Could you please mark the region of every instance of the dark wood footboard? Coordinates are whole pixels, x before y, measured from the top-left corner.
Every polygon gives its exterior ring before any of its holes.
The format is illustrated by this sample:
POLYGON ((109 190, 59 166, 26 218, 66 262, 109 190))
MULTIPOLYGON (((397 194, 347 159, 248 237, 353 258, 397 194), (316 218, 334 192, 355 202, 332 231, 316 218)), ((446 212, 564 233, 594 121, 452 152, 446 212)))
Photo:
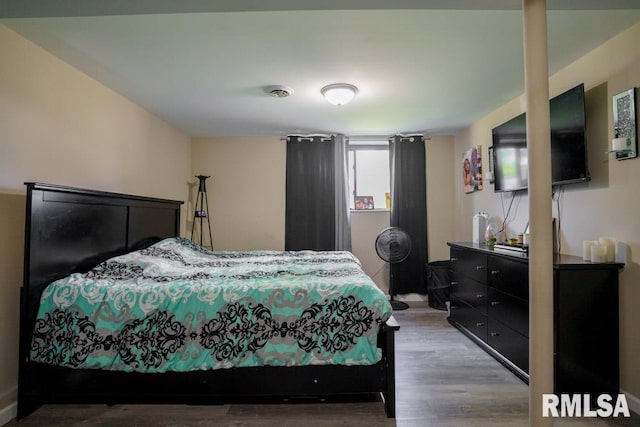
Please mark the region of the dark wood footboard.
POLYGON ((383 351, 383 360, 385 363, 385 391, 382 393, 385 401, 385 411, 388 418, 395 418, 396 404, 395 373, 395 332, 399 330, 400 326, 392 315, 391 317, 382 328, 381 334, 384 334, 383 351))

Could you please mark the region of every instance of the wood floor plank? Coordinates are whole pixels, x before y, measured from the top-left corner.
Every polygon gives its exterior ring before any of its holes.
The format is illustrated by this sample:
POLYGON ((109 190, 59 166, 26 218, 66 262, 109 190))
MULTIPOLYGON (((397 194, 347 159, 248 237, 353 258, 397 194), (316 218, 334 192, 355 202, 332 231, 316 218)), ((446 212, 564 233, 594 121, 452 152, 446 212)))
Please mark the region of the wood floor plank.
MULTIPOLYGON (((396 338, 397 419, 386 419, 382 401, 339 402, 331 399, 320 402, 305 400, 292 400, 282 403, 212 405, 208 406, 164 405, 46 405, 18 424, 14 419, 8 426, 28 427, 57 426, 94 426, 98 427, 127 426, 145 427, 266 426, 319 427, 323 426, 384 427, 392 426, 441 427, 519 427, 528 425, 528 387, 498 362, 479 348, 446 321, 446 312, 431 309, 424 304, 393 313, 401 327, 396 338)), ((587 419, 557 419, 554 426, 569 427, 583 427, 640 426, 640 416, 633 414, 633 418, 587 419)))

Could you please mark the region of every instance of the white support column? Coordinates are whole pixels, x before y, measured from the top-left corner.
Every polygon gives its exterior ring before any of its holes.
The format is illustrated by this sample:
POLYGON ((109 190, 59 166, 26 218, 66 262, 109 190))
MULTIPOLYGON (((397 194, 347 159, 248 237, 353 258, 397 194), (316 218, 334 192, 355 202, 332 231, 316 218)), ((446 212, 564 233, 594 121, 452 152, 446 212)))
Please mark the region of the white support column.
POLYGON ((527 139, 529 174, 529 217, 531 233, 531 240, 529 254, 529 305, 530 315, 529 338, 530 345, 529 358, 530 389, 529 394, 529 420, 531 426, 553 426, 553 418, 542 418, 542 394, 553 393, 553 249, 551 166, 548 67, 546 11, 546 0, 523 0, 524 63, 525 75, 525 91, 527 111, 527 139))

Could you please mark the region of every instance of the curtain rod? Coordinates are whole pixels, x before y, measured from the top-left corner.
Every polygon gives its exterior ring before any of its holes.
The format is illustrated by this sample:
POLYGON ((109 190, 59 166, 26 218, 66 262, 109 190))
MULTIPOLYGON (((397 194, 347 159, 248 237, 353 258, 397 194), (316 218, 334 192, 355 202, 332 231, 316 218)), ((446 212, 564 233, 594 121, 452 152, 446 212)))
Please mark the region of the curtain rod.
POLYGON ((392 136, 386 135, 356 135, 352 136, 346 136, 344 137, 348 140, 355 141, 365 141, 369 140, 376 141, 388 140, 393 137, 392 136))
POLYGON ((370 140, 377 141, 388 140, 392 139, 397 136, 404 138, 421 136, 426 139, 430 139, 423 134, 419 134, 405 134, 383 135, 363 135, 345 136, 346 140, 357 141, 365 141, 370 140))
MULTIPOLYGON (((431 138, 422 134, 397 134, 395 135, 365 135, 345 136, 345 140, 358 141, 369 141, 367 140, 378 141, 389 140, 397 136, 404 138, 419 136, 421 136, 426 140, 430 140, 431 138)), ((307 138, 321 137, 322 138, 331 138, 336 135, 321 134, 299 135, 292 134, 287 136, 281 137, 280 138, 281 141, 287 141, 288 137, 294 136, 300 138, 306 139, 307 138)))
POLYGON ((320 138, 331 138, 335 135, 325 134, 311 134, 305 135, 293 134, 289 134, 291 135, 280 137, 281 142, 282 141, 287 141, 289 137, 297 137, 303 139, 307 139, 319 137, 320 138))

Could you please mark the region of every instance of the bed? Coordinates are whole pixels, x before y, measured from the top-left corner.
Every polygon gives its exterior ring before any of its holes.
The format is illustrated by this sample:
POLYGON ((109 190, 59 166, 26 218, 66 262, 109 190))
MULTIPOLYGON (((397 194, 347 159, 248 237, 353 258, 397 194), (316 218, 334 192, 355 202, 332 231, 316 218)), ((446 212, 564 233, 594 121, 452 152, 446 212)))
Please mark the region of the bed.
POLYGON ((325 297, 330 292, 318 277, 354 277, 365 282, 349 253, 331 252, 326 253, 257 251, 249 252, 211 252, 179 237, 181 202, 27 182, 24 282, 21 293, 18 418, 23 418, 45 403, 166 403, 211 404, 272 398, 381 397, 388 417, 395 417, 394 334, 399 328, 384 303, 348 292, 331 299, 313 299, 302 308, 301 300, 314 293, 325 297), (297 276, 307 278, 292 299, 283 298, 277 284, 297 276), (132 305, 130 289, 122 291, 112 285, 117 283, 154 290, 132 305), (338 333, 325 331, 329 324, 336 322, 336 312, 348 312, 348 325, 338 333), (186 308, 187 295, 197 295, 198 308, 186 308), (149 332, 161 330, 162 339, 149 339, 149 332), (113 332, 104 320, 122 322, 113 332), (167 288, 165 282, 175 283, 178 276, 181 287, 167 288), (109 299, 98 301, 96 295, 109 293, 109 299), (235 333, 221 332, 221 325, 231 328, 235 333), (68 343, 84 344, 82 352, 68 343), (213 281, 222 291, 210 292, 213 281), (185 292, 182 281, 195 286, 185 292), (294 314, 293 306, 301 306, 302 313, 294 314), (203 300, 213 311, 202 309, 203 300), (322 284, 311 288, 314 279, 322 284))

